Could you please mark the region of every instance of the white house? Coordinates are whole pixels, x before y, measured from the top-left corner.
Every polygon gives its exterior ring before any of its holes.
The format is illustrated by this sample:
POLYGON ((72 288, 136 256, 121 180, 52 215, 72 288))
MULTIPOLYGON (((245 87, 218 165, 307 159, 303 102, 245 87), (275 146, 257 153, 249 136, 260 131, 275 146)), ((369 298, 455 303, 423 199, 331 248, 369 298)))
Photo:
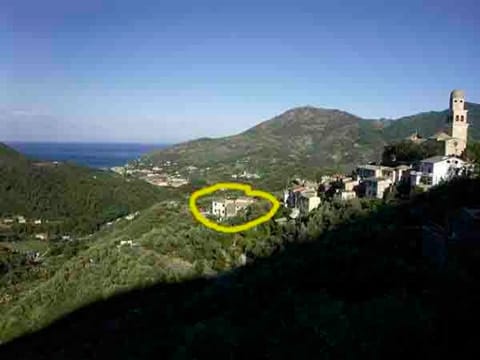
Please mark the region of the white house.
POLYGON ((119 244, 118 243, 117 248, 119 248, 123 246, 128 246, 132 247, 137 246, 139 245, 131 240, 121 240, 119 244))
POLYGON ((222 201, 212 201, 212 211, 211 211, 213 215, 219 218, 224 218, 226 214, 226 201, 224 200, 222 201))
POLYGON ((357 195, 355 191, 352 191, 340 190, 335 194, 335 198, 339 200, 346 201, 354 199, 358 196, 357 195))
POLYGON ((135 220, 136 215, 134 214, 130 214, 126 216, 125 219, 129 221, 133 220, 134 218, 135 220))
POLYGON ((437 185, 442 181, 446 181, 458 175, 462 174, 465 168, 465 162, 460 158, 453 156, 435 156, 428 158, 421 161, 418 172, 412 172, 411 181, 412 186, 433 186, 437 185))

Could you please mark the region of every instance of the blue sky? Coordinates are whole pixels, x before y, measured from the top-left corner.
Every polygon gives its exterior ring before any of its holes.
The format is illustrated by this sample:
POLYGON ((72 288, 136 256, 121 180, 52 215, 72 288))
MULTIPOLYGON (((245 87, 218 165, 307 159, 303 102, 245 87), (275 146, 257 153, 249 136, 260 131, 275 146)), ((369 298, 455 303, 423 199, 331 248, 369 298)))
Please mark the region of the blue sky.
POLYGON ((309 105, 345 110, 366 118, 394 118, 419 112, 446 108, 450 89, 463 88, 467 93, 467 100, 480 103, 480 7, 477 0, 457 2, 440 0, 422 1, 342 1, 198 0, 182 1, 142 0, 132 1, 88 0, 76 1, 54 0, 0 0, 0 140, 173 142, 204 136, 221 136, 239 132, 295 106, 309 105))

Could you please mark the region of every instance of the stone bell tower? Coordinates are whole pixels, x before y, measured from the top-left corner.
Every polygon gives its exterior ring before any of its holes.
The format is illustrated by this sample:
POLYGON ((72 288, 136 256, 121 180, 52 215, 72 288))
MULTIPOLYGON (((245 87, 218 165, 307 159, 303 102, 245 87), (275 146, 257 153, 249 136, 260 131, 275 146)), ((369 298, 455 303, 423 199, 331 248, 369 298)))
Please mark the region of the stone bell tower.
POLYGON ((458 156, 462 154, 467 145, 468 129, 467 114, 468 110, 465 109, 465 95, 463 90, 453 90, 450 95, 449 116, 448 121, 451 126, 451 130, 450 134, 451 138, 446 144, 446 155, 454 155, 458 156))

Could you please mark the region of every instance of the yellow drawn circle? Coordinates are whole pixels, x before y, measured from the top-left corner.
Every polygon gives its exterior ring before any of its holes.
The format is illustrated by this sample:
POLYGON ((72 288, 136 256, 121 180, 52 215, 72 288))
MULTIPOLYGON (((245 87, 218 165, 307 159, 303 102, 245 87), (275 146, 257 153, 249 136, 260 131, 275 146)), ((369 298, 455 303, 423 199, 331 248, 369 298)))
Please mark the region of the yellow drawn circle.
POLYGON ((190 210, 197 221, 201 223, 205 226, 216 231, 226 233, 234 233, 247 230, 267 221, 271 219, 279 209, 280 205, 279 201, 275 197, 275 196, 267 192, 258 190, 252 190, 250 185, 238 183, 218 183, 213 185, 196 191, 190 196, 189 203, 190 210), (272 206, 268 213, 251 221, 240 225, 228 226, 221 225, 210 220, 203 216, 198 209, 196 203, 197 199, 201 197, 212 193, 219 190, 239 190, 244 192, 247 196, 263 198, 269 200, 272 204, 272 206))

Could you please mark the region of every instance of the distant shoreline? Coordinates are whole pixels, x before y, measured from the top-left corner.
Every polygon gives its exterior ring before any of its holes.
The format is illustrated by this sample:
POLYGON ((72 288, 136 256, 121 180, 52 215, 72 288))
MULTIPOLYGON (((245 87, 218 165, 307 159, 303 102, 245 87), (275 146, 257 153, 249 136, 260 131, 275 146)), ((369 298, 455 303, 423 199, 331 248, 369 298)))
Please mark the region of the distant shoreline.
POLYGON ((63 162, 70 161, 85 166, 101 169, 108 169, 112 167, 125 165, 129 161, 137 159, 150 152, 167 147, 169 144, 140 143, 88 142, 36 142, 10 141, 4 143, 32 159, 47 161, 56 161, 63 162))
POLYGON ((103 142, 99 141, 27 141, 17 140, 13 141, 7 140, 0 140, 0 143, 3 143, 7 145, 18 144, 68 144, 77 145, 81 144, 102 145, 141 145, 156 146, 160 146, 164 147, 173 145, 176 142, 162 142, 158 143, 152 142, 140 142, 114 141, 116 142, 107 141, 103 142))

